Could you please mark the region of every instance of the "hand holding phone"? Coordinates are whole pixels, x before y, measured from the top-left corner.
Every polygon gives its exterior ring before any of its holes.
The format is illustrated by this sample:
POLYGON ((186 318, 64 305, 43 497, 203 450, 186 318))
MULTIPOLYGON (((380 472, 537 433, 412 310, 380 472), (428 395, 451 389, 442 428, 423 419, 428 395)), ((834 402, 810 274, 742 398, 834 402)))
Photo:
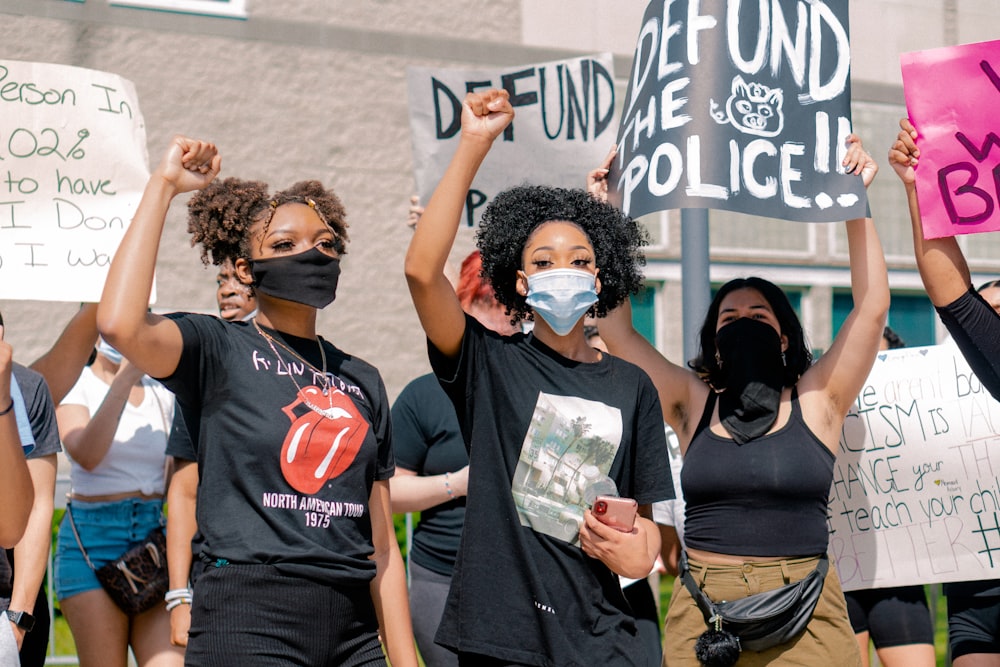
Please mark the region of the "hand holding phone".
POLYGON ((637 511, 637 503, 635 499, 601 495, 595 499, 592 509, 593 515, 601 522, 619 531, 628 533, 632 532, 637 511))

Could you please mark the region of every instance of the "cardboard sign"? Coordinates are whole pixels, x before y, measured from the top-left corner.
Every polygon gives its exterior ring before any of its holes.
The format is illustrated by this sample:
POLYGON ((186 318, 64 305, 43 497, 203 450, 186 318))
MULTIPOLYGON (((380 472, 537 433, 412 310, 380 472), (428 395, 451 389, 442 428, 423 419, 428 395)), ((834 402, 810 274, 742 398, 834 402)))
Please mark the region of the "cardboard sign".
POLYGON ((110 261, 135 210, 148 177, 145 129, 133 83, 109 73, 60 65, 0 60, 0 299, 99 301, 110 261))
POLYGON ((497 193, 507 188, 525 183, 574 188, 585 188, 587 172, 600 165, 614 141, 615 94, 613 80, 613 59, 609 53, 567 60, 501 69, 475 70, 408 68, 408 84, 412 141, 417 192, 424 203, 428 201, 456 149, 460 134, 462 101, 467 93, 493 88, 507 89, 516 117, 493 145, 467 196, 463 223, 469 227, 476 224, 486 203, 497 193))
POLYGON ((956 346, 950 342, 937 346, 880 352, 873 370, 845 422, 829 503, 830 553, 845 590, 928 583, 1000 578, 1000 404, 991 397, 969 368, 956 346))
POLYGON ((648 4, 638 38, 618 136, 619 154, 611 174, 612 200, 634 218, 654 211, 681 208, 715 208, 797 221, 836 221, 866 216, 867 199, 860 177, 843 175, 841 163, 846 151, 845 138, 851 131, 850 100, 850 53, 847 0, 760 0, 756 2, 733 0, 654 0, 648 4))
POLYGON ((1000 151, 1000 140, 995 110, 1000 102, 1000 40, 903 54, 900 57, 908 115, 918 132, 919 162, 916 168, 917 190, 925 238, 935 238, 1000 229, 1000 151))

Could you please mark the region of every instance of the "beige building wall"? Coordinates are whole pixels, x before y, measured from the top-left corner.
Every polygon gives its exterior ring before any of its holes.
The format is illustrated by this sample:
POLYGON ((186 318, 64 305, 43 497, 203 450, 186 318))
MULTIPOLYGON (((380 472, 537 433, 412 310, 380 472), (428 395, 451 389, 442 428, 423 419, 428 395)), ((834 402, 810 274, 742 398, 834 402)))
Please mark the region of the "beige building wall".
MULTIPOLYGON (((335 344, 379 366, 393 398, 409 379, 428 370, 423 338, 403 281, 402 262, 411 231, 405 226, 409 195, 414 189, 405 79, 405 66, 460 67, 529 63, 600 51, 612 51, 622 93, 645 2, 582 0, 246 0, 246 19, 220 18, 114 6, 107 0, 0 0, 3 38, 2 58, 61 63, 115 72, 135 82, 146 121, 150 159, 154 166, 172 133, 184 133, 216 141, 223 155, 223 174, 265 180, 277 189, 306 178, 317 178, 338 191, 348 211, 351 239, 336 303, 321 314, 319 331, 335 344)), ((856 125, 871 129, 870 149, 882 162, 903 108, 898 59, 899 52, 998 37, 1000 29, 993 0, 850 0, 856 125)), ((830 343, 830 295, 849 286, 840 225, 803 225, 712 214, 713 282, 757 272, 803 289, 803 316, 816 348, 830 343)), ((159 309, 214 309, 214 270, 203 267, 187 239, 183 198, 171 210, 158 261, 159 309)), ((680 233, 675 214, 647 220, 658 242, 650 252, 649 278, 663 287, 657 293, 657 343, 671 358, 680 359, 680 233)), ((887 245, 894 288, 918 292, 901 192, 887 165, 872 196, 887 245)), ((9 301, 0 303, 19 361, 29 362, 50 345, 77 305, 9 301)), ((1000 253, 991 244, 976 244, 977 269, 1000 274, 1000 253)), ((471 247, 471 233, 463 229, 455 254, 460 259, 471 247)))

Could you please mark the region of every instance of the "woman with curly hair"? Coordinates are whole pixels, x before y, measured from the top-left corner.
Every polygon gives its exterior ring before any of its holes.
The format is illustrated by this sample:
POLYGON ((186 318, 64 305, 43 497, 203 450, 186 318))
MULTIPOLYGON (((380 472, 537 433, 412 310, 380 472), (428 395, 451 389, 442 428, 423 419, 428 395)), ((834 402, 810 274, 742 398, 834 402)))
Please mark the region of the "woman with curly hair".
MULTIPOLYGON (((686 507, 684 544, 687 557, 680 571, 712 601, 730 601, 777 588, 827 567, 823 592, 805 629, 791 640, 758 650, 735 647, 739 665, 860 665, 860 657, 835 569, 828 566, 827 503, 844 420, 873 366, 880 345, 890 298, 885 260, 872 218, 846 221, 854 306, 827 352, 814 364, 801 324, 785 293, 775 284, 759 277, 737 278, 722 285, 709 305, 699 336, 700 352, 687 368, 668 360, 633 329, 627 304, 600 323, 601 334, 610 351, 636 363, 650 374, 659 392, 665 422, 676 432, 684 458, 681 480, 686 507)), ((664 664, 697 666, 696 647, 708 647, 706 619, 685 583, 675 587, 664 630, 664 664)), ((878 169, 855 135, 849 135, 844 171, 861 176, 866 187, 878 169)), ((598 195, 607 188, 602 169, 591 173, 591 189, 598 195)))
MULTIPOLYGON (((414 635, 425 667, 456 667, 457 659, 454 653, 436 644, 434 639, 445 605, 462 532, 469 472, 468 457, 454 408, 432 372, 408 382, 392 406, 393 445, 397 469, 390 483, 394 513, 420 513, 410 541, 408 564, 410 604, 414 635)), ((463 310, 489 329, 509 335, 521 329, 512 325, 504 307, 496 301, 492 287, 482 276, 482 263, 479 251, 474 249, 461 263, 456 291, 463 310)))
MULTIPOLYGON (((234 231, 245 227, 262 200, 268 198, 268 185, 259 181, 248 181, 230 177, 214 181, 194 194, 188 201, 188 231, 192 236, 191 245, 199 244, 202 263, 208 266, 209 262, 218 267, 216 295, 220 318, 227 321, 247 321, 256 314, 256 298, 252 286, 241 283, 236 274, 234 262, 240 255, 240 234, 234 231)), ((197 448, 185 417, 185 410, 177 404, 166 451, 171 458, 173 467, 166 499, 171 511, 167 514, 167 546, 170 576, 171 599, 178 601, 170 611, 171 643, 178 646, 186 646, 191 617, 191 583, 202 568, 202 564, 193 560, 192 541, 198 539, 196 514, 198 481, 197 448)), ((197 414, 188 414, 187 419, 196 420, 197 414)))
POLYGON ((602 315, 640 289, 643 235, 635 222, 584 192, 536 186, 517 187, 497 195, 484 214, 477 237, 485 276, 513 321, 534 320, 532 333, 503 336, 488 330, 465 313, 443 270, 457 231, 466 193, 493 141, 511 121, 514 113, 505 90, 467 94, 462 109, 462 134, 455 155, 422 216, 406 256, 406 278, 427 339, 432 368, 455 407, 471 459, 464 533, 437 642, 457 652, 460 665, 649 665, 616 574, 642 579, 650 572, 661 542, 650 517, 650 503, 673 496, 659 404, 653 384, 641 370, 590 347, 583 333, 585 314, 602 315), (620 531, 598 521, 588 507, 597 493, 629 495, 640 504, 632 530, 620 531))
MULTIPOLYGON (((223 205, 193 218, 195 240, 208 252, 236 253, 234 265, 240 281, 256 289, 259 314, 250 322, 231 323, 209 316, 179 314, 168 318, 146 313, 159 239, 169 205, 174 195, 206 187, 218 173, 221 160, 213 144, 176 136, 150 179, 136 213, 111 266, 97 316, 102 334, 136 365, 168 386, 197 425, 199 558, 207 567, 195 582, 187 665, 385 665, 379 631, 394 666, 416 666, 405 586, 405 575, 392 524, 388 480, 393 471, 387 397, 377 369, 333 346, 315 333, 317 312, 334 300, 347 234, 344 210, 338 198, 316 181, 301 182, 268 198, 262 188, 249 186, 234 194, 244 209, 223 205)), ((184 602, 186 590, 167 594, 167 609, 184 602)))

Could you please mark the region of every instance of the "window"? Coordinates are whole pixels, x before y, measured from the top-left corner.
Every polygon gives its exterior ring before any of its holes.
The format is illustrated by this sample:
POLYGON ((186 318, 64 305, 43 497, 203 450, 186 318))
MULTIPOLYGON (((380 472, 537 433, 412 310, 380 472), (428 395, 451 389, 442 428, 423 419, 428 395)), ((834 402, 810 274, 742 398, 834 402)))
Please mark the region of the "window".
POLYGON ((140 8, 183 13, 246 19, 246 0, 109 0, 109 5, 140 8))
POLYGON ((656 294, 661 285, 654 283, 646 283, 645 288, 638 294, 631 297, 633 327, 651 344, 656 346, 656 322, 655 301, 656 294))
MULTIPOLYGON (((935 345, 935 333, 936 315, 931 303, 925 294, 908 294, 892 293, 888 324, 905 342, 908 347, 935 345)), ((833 328, 837 332, 853 307, 853 299, 850 293, 833 293, 833 328)))
POLYGON ((650 233, 650 244, 646 247, 646 251, 655 251, 662 250, 668 247, 668 211, 659 211, 636 219, 638 223, 650 233))
MULTIPOLYGON (((852 103, 853 129, 862 139, 866 148, 879 164, 880 172, 867 191, 871 210, 887 259, 912 263, 913 255, 912 237, 905 191, 886 158, 888 147, 892 145, 899 130, 898 121, 907 114, 903 105, 856 101, 852 103)), ((835 225, 834 230, 836 237, 836 246, 831 248, 832 254, 846 261, 848 249, 844 225, 835 225)))

